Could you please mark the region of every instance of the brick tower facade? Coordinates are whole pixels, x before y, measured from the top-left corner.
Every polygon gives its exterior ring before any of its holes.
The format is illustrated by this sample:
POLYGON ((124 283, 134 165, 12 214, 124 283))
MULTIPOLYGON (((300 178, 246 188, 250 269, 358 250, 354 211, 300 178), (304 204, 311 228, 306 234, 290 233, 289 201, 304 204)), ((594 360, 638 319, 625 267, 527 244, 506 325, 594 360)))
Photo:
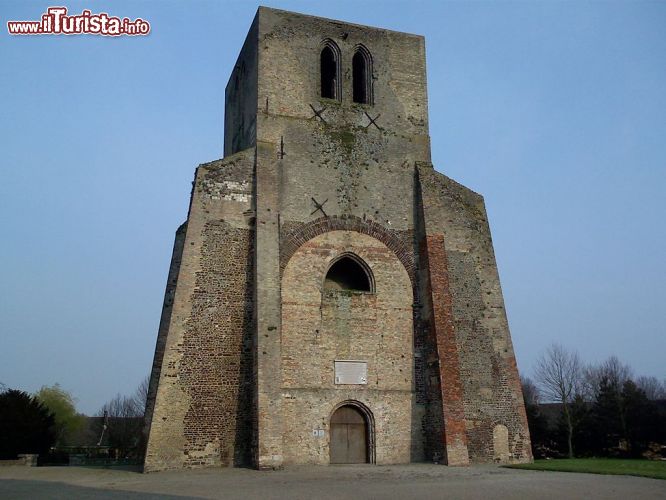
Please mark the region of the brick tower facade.
POLYGON ((146 415, 146 471, 213 465, 247 465, 272 469, 286 464, 364 462, 383 464, 438 460, 453 466, 484 462, 522 462, 531 460, 528 427, 483 198, 434 170, 430 160, 424 37, 263 8, 258 10, 226 88, 224 158, 197 167, 187 220, 177 231, 154 358, 146 415))

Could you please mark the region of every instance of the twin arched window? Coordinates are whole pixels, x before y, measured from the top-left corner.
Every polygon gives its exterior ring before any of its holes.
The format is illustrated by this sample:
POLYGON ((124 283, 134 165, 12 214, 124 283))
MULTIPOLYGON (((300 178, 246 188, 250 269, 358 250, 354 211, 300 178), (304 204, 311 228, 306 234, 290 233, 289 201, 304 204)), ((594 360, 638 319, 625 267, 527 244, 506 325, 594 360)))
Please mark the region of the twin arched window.
MULTIPOLYGON (((320 56, 320 67, 321 97, 325 98, 341 100, 342 96, 340 75, 341 71, 340 64, 341 54, 337 45, 331 40, 325 40, 320 56)), ((368 50, 363 45, 357 45, 352 61, 352 79, 353 103, 372 104, 372 59, 368 50)))

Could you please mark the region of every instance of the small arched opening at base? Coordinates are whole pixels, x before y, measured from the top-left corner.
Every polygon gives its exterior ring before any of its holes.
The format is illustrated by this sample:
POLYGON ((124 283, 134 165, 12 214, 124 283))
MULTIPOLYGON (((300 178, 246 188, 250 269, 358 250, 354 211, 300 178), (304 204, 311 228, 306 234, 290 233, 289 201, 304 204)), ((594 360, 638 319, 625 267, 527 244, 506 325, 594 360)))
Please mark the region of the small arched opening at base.
POLYGON ((326 274, 323 286, 324 290, 343 290, 355 292, 374 292, 374 279, 369 267, 361 258, 351 253, 344 253, 332 262, 326 274))
POLYGON ((509 463, 511 456, 509 444, 508 429, 504 424, 496 424, 493 429, 493 458, 495 463, 509 463))
POLYGON ((357 401, 345 401, 337 406, 330 417, 330 437, 329 448, 331 464, 375 463, 374 440, 374 420, 369 409, 357 401))

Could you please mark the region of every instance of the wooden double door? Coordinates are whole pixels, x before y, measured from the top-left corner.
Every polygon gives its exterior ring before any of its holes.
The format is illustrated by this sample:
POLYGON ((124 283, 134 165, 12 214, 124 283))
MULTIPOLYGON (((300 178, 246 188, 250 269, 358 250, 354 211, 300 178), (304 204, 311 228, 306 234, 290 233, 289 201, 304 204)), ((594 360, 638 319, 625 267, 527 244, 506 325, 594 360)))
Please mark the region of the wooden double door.
POLYGON ((335 411, 331 418, 330 425, 330 464, 343 464, 364 463, 368 463, 368 427, 365 416, 356 408, 352 406, 342 406, 335 411))

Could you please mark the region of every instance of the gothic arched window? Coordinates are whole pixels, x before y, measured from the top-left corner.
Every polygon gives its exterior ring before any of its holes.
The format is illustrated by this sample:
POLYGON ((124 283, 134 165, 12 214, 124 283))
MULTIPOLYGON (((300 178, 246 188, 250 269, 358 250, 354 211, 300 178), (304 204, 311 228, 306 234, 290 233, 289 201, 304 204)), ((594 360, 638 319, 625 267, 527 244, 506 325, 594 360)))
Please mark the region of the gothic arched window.
POLYGON ((353 97, 353 102, 364 104, 372 104, 372 59, 368 50, 363 46, 358 46, 354 54, 352 61, 353 97))
POLYGON ((321 97, 340 100, 341 96, 340 87, 340 52, 337 46, 331 40, 326 40, 320 55, 320 65, 321 97))

